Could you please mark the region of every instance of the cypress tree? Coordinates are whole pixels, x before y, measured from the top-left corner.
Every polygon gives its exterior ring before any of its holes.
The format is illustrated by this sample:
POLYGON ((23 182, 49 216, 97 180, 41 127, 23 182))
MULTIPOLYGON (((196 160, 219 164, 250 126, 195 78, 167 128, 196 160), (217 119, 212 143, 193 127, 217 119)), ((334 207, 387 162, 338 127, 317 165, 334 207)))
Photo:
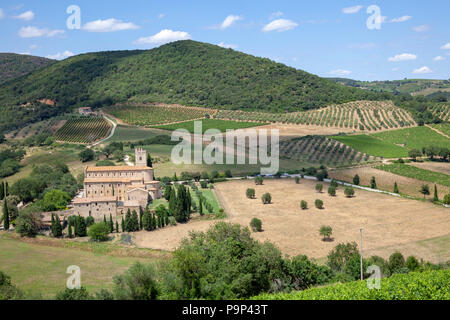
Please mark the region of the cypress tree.
POLYGON ((175 190, 175 188, 171 188, 170 190, 169 205, 169 211, 171 215, 175 216, 175 212, 177 207, 177 196, 175 190))
POLYGON ((134 210, 133 209, 132 216, 132 221, 131 226, 132 224, 132 230, 131 230, 132 232, 137 231, 139 231, 139 222, 137 212, 134 210))
POLYGON ((147 153, 147 165, 148 167, 152 167, 152 159, 149 153, 147 153))
POLYGON ((0 199, 4 199, 5 197, 4 188, 5 190, 5 185, 3 181, 0 184, 0 199))
POLYGON ((110 212, 110 222, 109 220, 110 233, 113 233, 114 231, 114 223, 112 218, 112 214, 110 212))
POLYGON ((152 230, 154 230, 157 228, 156 217, 155 219, 155 214, 151 214, 151 218, 152 230))
POLYGON ((132 230, 131 213, 130 209, 128 209, 125 217, 125 228, 126 232, 131 232, 132 230))
POLYGON ((3 220, 4 228, 5 230, 9 230, 10 227, 9 212, 7 204, 6 198, 5 196, 3 203, 3 220))
POLYGON ((398 186, 396 181, 395 183, 394 186, 394 193, 398 194, 399 192, 398 186))
POLYGON ((371 183, 371 187, 372 189, 376 189, 377 187, 375 177, 372 177, 370 183, 371 183))
POLYGON ((117 220, 116 223, 116 233, 119 233, 119 224, 117 220))
POLYGON ((172 190, 172 187, 170 185, 166 185, 164 189, 164 198, 168 201, 169 201, 172 193, 171 194, 172 190))
POLYGON ((54 236, 55 238, 56 233, 55 220, 53 212, 51 215, 51 230, 52 236, 54 236))
POLYGON ((54 218, 55 227, 55 231, 54 236, 60 238, 58 237, 62 237, 62 229, 61 222, 58 215, 56 213, 55 216, 55 220, 54 218))
POLYGON ((148 231, 150 231, 151 226, 150 223, 148 210, 146 209, 143 214, 142 220, 142 224, 143 230, 148 231))
POLYGON ((73 237, 72 228, 71 224, 69 222, 68 229, 68 237, 71 238, 73 237))
POLYGON ((139 207, 139 230, 143 230, 143 212, 142 207, 139 207))
POLYGON ((79 229, 79 220, 77 215, 74 220, 74 233, 75 237, 79 237, 80 232, 79 229))
POLYGON ((202 217, 204 215, 203 211, 203 207, 202 200, 200 197, 199 202, 199 212, 202 217))
POLYGON ((104 221, 103 221, 105 225, 109 226, 108 225, 106 218, 106 215, 104 215, 104 221))
POLYGON ((437 188, 437 185, 435 184, 434 192, 434 196, 433 200, 434 202, 438 202, 439 200, 437 188))
POLYGON ((9 186, 7 181, 5 184, 5 196, 9 196, 9 186))
POLYGON ((122 232, 126 232, 125 221, 124 223, 124 219, 122 216, 121 225, 122 232))
POLYGON ((80 232, 79 236, 82 237, 86 237, 87 233, 86 222, 84 218, 80 216, 79 217, 79 234, 80 232))

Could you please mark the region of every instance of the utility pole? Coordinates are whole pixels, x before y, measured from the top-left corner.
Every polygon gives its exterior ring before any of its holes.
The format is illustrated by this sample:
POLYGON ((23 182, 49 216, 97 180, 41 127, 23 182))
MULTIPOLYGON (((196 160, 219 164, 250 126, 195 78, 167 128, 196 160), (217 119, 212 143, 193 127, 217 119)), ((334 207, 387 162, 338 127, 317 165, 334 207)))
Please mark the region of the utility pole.
POLYGON ((360 228, 360 271, 361 281, 363 281, 363 253, 362 234, 363 230, 364 229, 360 228))

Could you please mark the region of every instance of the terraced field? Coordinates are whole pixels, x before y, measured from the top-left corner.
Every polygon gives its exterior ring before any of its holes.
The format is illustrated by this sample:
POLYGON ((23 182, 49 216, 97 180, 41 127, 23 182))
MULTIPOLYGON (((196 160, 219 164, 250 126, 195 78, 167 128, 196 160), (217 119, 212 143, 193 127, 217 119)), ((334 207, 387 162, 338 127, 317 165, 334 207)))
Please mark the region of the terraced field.
POLYGON ((55 134, 55 138, 59 141, 84 144, 91 143, 98 141, 106 137, 112 128, 111 124, 102 117, 81 117, 79 118, 73 118, 68 120, 55 134))
POLYGON ((443 123, 439 124, 435 124, 429 125, 433 128, 439 131, 448 136, 450 136, 450 123, 443 123))
POLYGON ((356 130, 367 131, 371 132, 383 130, 414 126, 416 123, 408 112, 395 106, 392 102, 381 101, 357 101, 339 105, 333 105, 326 108, 304 112, 277 114, 258 112, 248 112, 236 110, 219 110, 214 117, 217 119, 222 119, 244 121, 252 121, 262 123, 276 123, 310 125, 329 127, 348 128, 356 130))
POLYGON ((280 142, 280 157, 288 159, 303 161, 310 163, 318 163, 333 166, 338 166, 355 164, 377 160, 377 158, 361 152, 338 141, 321 136, 305 136, 307 137, 297 138, 280 142))
POLYGON ((181 122, 185 121, 205 118, 207 114, 211 115, 215 113, 215 110, 203 108, 191 107, 186 107, 175 105, 163 105, 155 104, 149 105, 127 104, 125 105, 118 105, 104 108, 104 112, 113 116, 118 119, 119 119, 128 124, 140 126, 151 126, 158 125, 181 122))

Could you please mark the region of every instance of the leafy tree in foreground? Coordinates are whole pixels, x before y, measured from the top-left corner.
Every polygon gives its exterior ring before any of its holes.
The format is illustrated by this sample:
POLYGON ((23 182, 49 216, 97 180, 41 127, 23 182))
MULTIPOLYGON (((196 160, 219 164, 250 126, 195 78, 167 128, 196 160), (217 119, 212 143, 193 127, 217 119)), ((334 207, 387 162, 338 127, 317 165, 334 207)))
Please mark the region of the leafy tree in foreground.
POLYGON ((35 237, 38 233, 42 226, 42 221, 41 214, 37 212, 26 211, 22 211, 16 221, 16 227, 15 231, 22 237, 35 237))
POLYGON ((343 272, 344 268, 346 264, 355 253, 358 254, 357 244, 354 242, 350 243, 345 243, 347 244, 342 243, 338 244, 329 254, 327 257, 327 264, 333 271, 338 272, 343 272))
POLYGON ((56 300, 92 300, 93 298, 88 292, 85 287, 81 287, 80 289, 69 289, 67 288, 63 291, 57 293, 55 297, 56 300))

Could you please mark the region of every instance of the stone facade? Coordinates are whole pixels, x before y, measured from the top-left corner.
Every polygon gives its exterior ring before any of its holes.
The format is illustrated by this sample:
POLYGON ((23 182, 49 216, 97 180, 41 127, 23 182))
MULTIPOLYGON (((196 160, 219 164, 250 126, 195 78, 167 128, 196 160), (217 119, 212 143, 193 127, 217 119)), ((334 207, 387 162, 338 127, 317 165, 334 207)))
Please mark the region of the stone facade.
POLYGON ((111 213, 114 215, 119 214, 129 209, 134 210, 141 208, 145 208, 151 201, 162 197, 159 181, 154 180, 153 168, 146 166, 147 155, 146 151, 142 149, 135 149, 136 166, 89 167, 85 167, 84 193, 82 198, 76 198, 73 203, 74 213, 84 216, 103 217, 103 215, 111 213))

